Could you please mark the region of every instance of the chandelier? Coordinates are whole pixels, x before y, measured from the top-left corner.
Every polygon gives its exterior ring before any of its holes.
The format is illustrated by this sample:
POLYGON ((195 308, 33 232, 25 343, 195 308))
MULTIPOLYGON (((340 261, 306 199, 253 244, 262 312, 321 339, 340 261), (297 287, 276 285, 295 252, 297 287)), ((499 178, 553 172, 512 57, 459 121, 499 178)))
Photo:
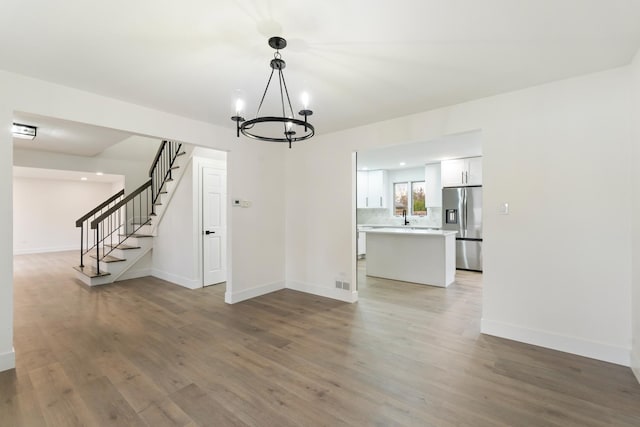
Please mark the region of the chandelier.
POLYGON ((306 140, 314 136, 315 130, 312 124, 308 122, 308 116, 312 115, 313 111, 309 110, 307 105, 308 99, 305 93, 303 102, 304 108, 297 113, 305 118, 303 120, 295 118, 283 72, 286 65, 280 54, 280 50, 285 48, 287 44, 286 39, 276 36, 269 39, 269 46, 276 50, 274 57, 270 62, 271 71, 268 81, 257 110, 255 118, 248 120, 242 117, 243 101, 239 99, 236 103, 236 114, 230 118, 236 122, 238 138, 241 132, 246 137, 263 141, 288 143, 290 149, 293 142, 306 140), (275 116, 260 116, 260 112, 273 77, 276 70, 278 78, 280 97, 281 115, 275 116))

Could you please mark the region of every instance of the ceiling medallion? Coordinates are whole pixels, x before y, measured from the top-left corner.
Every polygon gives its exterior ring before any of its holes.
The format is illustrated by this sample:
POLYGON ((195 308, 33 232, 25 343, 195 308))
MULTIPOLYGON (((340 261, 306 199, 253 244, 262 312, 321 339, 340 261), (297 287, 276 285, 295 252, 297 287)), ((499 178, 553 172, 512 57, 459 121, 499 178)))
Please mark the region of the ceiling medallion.
POLYGON ((314 136, 315 130, 312 124, 308 122, 308 117, 314 113, 308 109, 308 96, 303 93, 303 109, 297 113, 305 120, 294 118, 293 109, 284 77, 283 71, 286 66, 285 62, 281 57, 280 51, 286 47, 287 43, 285 39, 280 37, 271 37, 268 42, 271 47, 276 50, 274 57, 270 62, 271 73, 257 110, 255 118, 248 120, 241 116, 244 103, 241 99, 236 100, 236 114, 230 118, 236 122, 238 138, 242 134, 247 137, 263 141, 288 143, 290 149, 293 142, 304 141, 314 136), (277 69, 280 94, 281 116, 260 116, 260 112, 274 74, 277 69))

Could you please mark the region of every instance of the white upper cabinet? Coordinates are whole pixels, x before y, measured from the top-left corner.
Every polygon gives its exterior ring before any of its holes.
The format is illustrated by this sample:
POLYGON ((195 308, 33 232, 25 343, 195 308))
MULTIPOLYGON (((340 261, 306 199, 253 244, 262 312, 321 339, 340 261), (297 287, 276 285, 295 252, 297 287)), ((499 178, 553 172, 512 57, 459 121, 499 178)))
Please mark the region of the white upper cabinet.
POLYGON ((357 171, 357 185, 356 183, 357 191, 357 208, 365 208, 367 204, 368 194, 368 172, 364 171, 357 171))
POLYGON ((442 187, 469 186, 482 185, 482 157, 473 157, 471 158, 448 160, 442 161, 441 166, 441 175, 442 187))
POLYGON ((467 158, 468 164, 467 174, 466 176, 467 180, 466 185, 472 186, 475 185, 482 185, 482 158, 480 157, 467 158))
POLYGON ((386 199, 388 198, 387 186, 388 180, 386 170, 376 170, 372 171, 357 171, 357 208, 383 208, 387 207, 387 203, 386 199))
POLYGON ((369 171, 368 184, 368 207, 373 208, 382 208, 386 207, 387 185, 387 172, 384 170, 369 171))

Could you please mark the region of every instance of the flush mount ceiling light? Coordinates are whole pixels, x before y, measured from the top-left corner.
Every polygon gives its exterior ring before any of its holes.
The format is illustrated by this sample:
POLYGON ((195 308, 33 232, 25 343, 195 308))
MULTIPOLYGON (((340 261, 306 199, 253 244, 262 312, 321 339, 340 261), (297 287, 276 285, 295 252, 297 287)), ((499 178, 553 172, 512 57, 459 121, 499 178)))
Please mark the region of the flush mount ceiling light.
POLYGON ((12 130, 13 137, 17 138, 33 140, 36 136, 37 131, 37 127, 18 123, 13 123, 12 130))
POLYGON ((312 124, 308 122, 308 117, 314 113, 308 109, 308 96, 303 94, 303 109, 297 113, 305 118, 303 120, 294 118, 293 109, 284 77, 283 70, 287 65, 281 57, 280 50, 285 48, 287 44, 286 39, 279 37, 271 37, 268 42, 271 47, 276 50, 274 57, 270 62, 271 72, 265 89, 259 104, 255 118, 246 121, 242 114, 244 103, 241 99, 236 100, 236 108, 235 115, 230 118, 236 122, 238 138, 242 134, 247 137, 263 141, 288 143, 290 149, 292 143, 308 139, 314 136, 315 130, 312 124), (280 93, 281 116, 259 116, 274 73, 277 70, 280 93))

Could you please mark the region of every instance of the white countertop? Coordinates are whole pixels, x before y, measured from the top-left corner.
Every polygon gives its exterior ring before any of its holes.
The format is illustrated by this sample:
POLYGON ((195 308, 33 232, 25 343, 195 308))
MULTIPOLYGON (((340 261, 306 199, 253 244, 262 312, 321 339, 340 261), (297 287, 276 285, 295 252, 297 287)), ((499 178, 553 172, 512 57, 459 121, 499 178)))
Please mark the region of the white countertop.
POLYGON ((360 228, 394 228, 403 229, 405 228, 424 229, 439 230, 439 228, 431 226, 421 225, 416 225, 410 224, 405 226, 398 224, 399 225, 379 224, 357 224, 357 226, 360 230, 360 228))
POLYGON ((413 235, 436 236, 445 236, 454 235, 458 232, 449 230, 441 230, 421 228, 414 228, 407 226, 408 227, 380 228, 371 228, 359 229, 369 234, 383 234, 406 235, 413 235))

